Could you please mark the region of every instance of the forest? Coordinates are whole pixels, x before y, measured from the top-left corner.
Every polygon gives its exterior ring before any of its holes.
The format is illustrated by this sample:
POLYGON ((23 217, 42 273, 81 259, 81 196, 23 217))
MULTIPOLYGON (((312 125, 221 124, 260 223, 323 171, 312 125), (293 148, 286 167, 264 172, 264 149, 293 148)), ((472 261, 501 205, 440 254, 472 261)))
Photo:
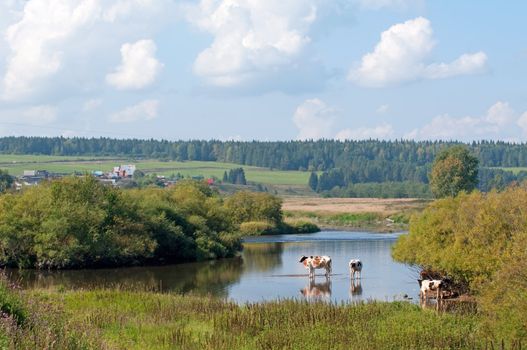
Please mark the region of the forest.
MULTIPOLYGON (((202 140, 180 141, 100 138, 28 137, 1 137, 0 142, 0 154, 33 154, 71 156, 89 155, 98 156, 124 156, 184 161, 189 160, 217 161, 285 170, 298 170, 321 171, 337 168, 362 168, 366 162, 373 162, 376 169, 395 168, 389 177, 391 181, 423 179, 426 174, 425 170, 418 170, 413 179, 406 173, 408 167, 425 167, 433 161, 437 153, 443 149, 460 143, 441 141, 408 141, 404 140, 386 141, 371 140, 359 141, 348 140, 344 141, 332 140, 304 141, 253 141, 249 142, 235 141, 202 140)), ((527 167, 527 144, 487 141, 480 141, 466 144, 470 151, 477 156, 482 167, 527 167)), ((377 169, 375 175, 368 176, 371 182, 377 182, 389 176, 379 174, 377 169), (372 176, 379 176, 378 180, 372 181, 372 176)), ((365 182, 358 174, 358 182, 365 182)))
MULTIPOLYGON (((0 137, 0 154, 24 154, 66 156, 123 156, 141 159, 151 159, 185 161, 214 161, 281 170, 299 170, 313 172, 308 185, 315 191, 325 196, 338 197, 432 197, 428 185, 432 162, 441 151, 456 145, 464 145, 479 161, 478 189, 486 193, 494 188, 500 190, 512 183, 527 180, 527 170, 513 172, 502 168, 527 167, 527 144, 486 141, 474 142, 469 144, 435 141, 380 141, 376 140, 354 141, 321 140, 317 141, 283 141, 267 142, 255 141, 249 142, 204 140, 179 141, 99 138, 88 138, 0 137)), ((246 184, 243 168, 239 168, 224 174, 223 179, 225 183, 246 184)))

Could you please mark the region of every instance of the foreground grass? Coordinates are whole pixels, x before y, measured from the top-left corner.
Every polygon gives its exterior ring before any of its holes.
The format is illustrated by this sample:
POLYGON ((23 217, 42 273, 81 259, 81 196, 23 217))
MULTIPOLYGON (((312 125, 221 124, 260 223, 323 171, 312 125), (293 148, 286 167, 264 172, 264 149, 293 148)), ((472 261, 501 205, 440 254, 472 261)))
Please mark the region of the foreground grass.
POLYGON ((425 348, 436 349, 453 348, 460 349, 477 347, 477 340, 474 335, 477 330, 479 319, 474 315, 439 314, 405 302, 384 303, 378 302, 354 305, 339 305, 323 303, 311 303, 288 300, 242 306, 215 298, 117 290, 74 291, 61 292, 42 290, 30 292, 29 296, 35 303, 63 308, 62 326, 84 342, 75 344, 74 348, 137 349, 353 349, 412 349, 425 348))

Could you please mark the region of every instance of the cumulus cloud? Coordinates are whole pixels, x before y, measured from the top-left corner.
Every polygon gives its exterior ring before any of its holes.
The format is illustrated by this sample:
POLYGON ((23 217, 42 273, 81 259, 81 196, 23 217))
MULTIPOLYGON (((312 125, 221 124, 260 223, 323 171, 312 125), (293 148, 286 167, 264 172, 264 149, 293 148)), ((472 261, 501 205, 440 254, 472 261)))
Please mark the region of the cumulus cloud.
POLYGON ((194 72, 205 79, 209 84, 220 86, 235 86, 268 72, 276 71, 282 67, 294 63, 311 39, 309 35, 310 27, 317 17, 317 11, 316 0, 291 0, 287 1, 271 0, 267 1, 247 0, 202 0, 198 5, 187 7, 187 17, 189 21, 202 30, 208 32, 213 35, 213 44, 198 55, 194 63, 194 72))
POLYGON ((525 135, 527 135, 527 111, 523 113, 517 121, 517 125, 520 126, 520 127, 525 135))
POLYGON ((89 57, 97 47, 91 47, 107 40, 114 40, 125 32, 133 31, 139 21, 134 22, 134 26, 128 25, 124 19, 131 16, 132 12, 138 16, 146 16, 159 10, 168 0, 55 0, 27 0, 21 6, 17 0, 19 12, 13 11, 11 18, 15 20, 7 28, 5 36, 7 47, 6 69, 2 81, 1 97, 5 100, 17 100, 27 97, 47 79, 54 76, 63 69, 66 58, 73 55, 89 57), (109 24, 116 25, 118 21, 127 25, 115 30, 118 34, 110 36, 99 36, 97 40, 87 40, 92 32, 97 32, 100 25, 109 24), (83 42, 81 53, 76 44, 83 42))
POLYGON ((300 105, 297 108, 294 114, 293 119, 294 122, 299 131, 297 139, 301 140, 314 139, 328 138, 332 137, 332 130, 334 121, 337 113, 335 109, 326 105, 327 104, 319 99, 315 98, 306 100, 300 105))
POLYGON ((356 128, 351 129, 351 128, 344 129, 337 133, 335 138, 339 140, 354 140, 377 139, 386 139, 392 137, 394 133, 393 127, 387 123, 383 123, 379 125, 371 128, 364 127, 356 128))
POLYGON ((439 79, 462 75, 479 73, 485 70, 487 55, 483 52, 463 54, 451 63, 438 63, 426 64, 425 60, 431 53, 435 45, 431 24, 429 20, 423 17, 419 17, 408 21, 394 25, 382 33, 380 42, 376 46, 374 51, 363 56, 361 62, 349 72, 348 79, 362 86, 375 87, 381 87, 403 82, 421 79, 439 79))
POLYGON ((147 121, 156 118, 158 114, 159 104, 158 100, 150 99, 152 100, 146 100, 136 105, 125 108, 125 109, 110 115, 109 121, 113 123, 126 123, 138 121, 147 121))
POLYGON ((153 83, 163 67, 163 64, 158 61, 155 57, 156 49, 155 43, 151 40, 140 40, 134 43, 127 43, 121 46, 121 51, 122 61, 121 65, 116 68, 115 72, 111 73, 106 76, 106 80, 108 84, 118 89, 124 90, 129 89, 141 89, 153 83))
POLYGON ((514 139, 518 137, 516 124, 527 131, 527 112, 520 116, 511 108, 507 102, 498 101, 488 109, 485 115, 477 117, 472 116, 454 117, 447 114, 437 116, 432 119, 431 122, 422 127, 413 130, 404 136, 405 139, 430 140, 452 140, 469 141, 477 139, 514 139))

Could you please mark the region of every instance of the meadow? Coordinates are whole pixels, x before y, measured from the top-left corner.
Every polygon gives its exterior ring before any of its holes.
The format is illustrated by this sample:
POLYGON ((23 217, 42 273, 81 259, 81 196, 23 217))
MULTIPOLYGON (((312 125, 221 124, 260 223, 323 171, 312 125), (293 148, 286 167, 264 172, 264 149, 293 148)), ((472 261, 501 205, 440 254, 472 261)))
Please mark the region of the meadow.
POLYGON ((398 199, 360 198, 332 198, 298 197, 285 197, 282 207, 284 211, 285 221, 292 223, 299 221, 313 223, 323 229, 353 229, 374 230, 378 232, 390 232, 406 230, 411 216, 423 210, 430 200, 406 198, 398 199))
POLYGON ((474 314, 437 313, 406 302, 375 302, 339 305, 321 302, 309 303, 304 301, 282 300, 274 302, 239 305, 222 299, 187 295, 165 294, 149 291, 136 291, 117 289, 77 291, 51 290, 47 289, 20 293, 23 300, 32 300, 32 307, 35 312, 24 324, 3 330, 4 345, 17 344, 16 348, 85 349, 318 349, 414 349, 423 348, 444 349, 448 348, 469 349, 483 347, 485 340, 477 335, 479 316, 474 314))
MULTIPOLYGON (((242 166, 232 163, 197 161, 186 161, 182 162, 109 157, 81 157, 30 155, 0 155, 0 169, 7 170, 13 175, 22 175, 24 170, 46 170, 57 173, 91 172, 99 170, 104 171, 109 171, 115 166, 123 164, 136 164, 138 170, 148 173, 153 173, 166 176, 179 173, 184 176, 193 176, 214 177, 222 179, 224 172, 242 166)), ((307 187, 310 172, 272 170, 264 168, 249 166, 243 166, 247 180, 251 182, 274 185, 299 185, 307 187)))

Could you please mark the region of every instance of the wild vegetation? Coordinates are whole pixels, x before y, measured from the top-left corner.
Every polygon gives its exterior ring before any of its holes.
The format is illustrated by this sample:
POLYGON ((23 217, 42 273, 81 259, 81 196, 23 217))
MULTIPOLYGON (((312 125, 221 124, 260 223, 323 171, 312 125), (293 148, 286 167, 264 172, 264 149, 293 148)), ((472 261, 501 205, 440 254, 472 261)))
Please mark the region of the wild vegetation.
MULTIPOLYGON (((475 334, 479 323, 478 315, 438 314, 432 311, 421 310, 418 306, 403 302, 386 303, 376 302, 341 305, 284 300, 275 302, 240 305, 216 298, 114 289, 107 290, 75 291, 38 290, 19 294, 24 306, 35 311, 28 322, 0 329, 0 338, 4 347, 27 349, 43 348, 56 349, 279 349, 317 349, 321 348, 344 349, 416 348, 445 348, 468 349, 483 345, 484 341, 475 334)), ((10 316, 2 318, 0 322, 7 322, 10 316)))
POLYGON ((101 184, 93 177, 70 177, 57 181, 46 182, 38 186, 26 189, 20 193, 10 193, 0 196, 0 265, 27 268, 75 268, 163 263, 231 257, 241 249, 240 225, 249 222, 269 223, 274 230, 282 226, 281 201, 269 194, 241 192, 225 200, 203 183, 191 181, 181 181, 172 189, 149 188, 132 190, 122 190, 101 184))
POLYGON ((527 338, 527 216, 525 211, 527 207, 527 185, 511 186, 501 192, 492 191, 486 194, 477 191, 470 194, 462 192, 456 197, 451 197, 439 200, 433 203, 411 221, 409 235, 401 236, 394 248, 393 255, 397 260, 431 269, 451 277, 458 283, 466 285, 471 293, 475 295, 481 309, 486 316, 487 328, 505 338, 527 338))

